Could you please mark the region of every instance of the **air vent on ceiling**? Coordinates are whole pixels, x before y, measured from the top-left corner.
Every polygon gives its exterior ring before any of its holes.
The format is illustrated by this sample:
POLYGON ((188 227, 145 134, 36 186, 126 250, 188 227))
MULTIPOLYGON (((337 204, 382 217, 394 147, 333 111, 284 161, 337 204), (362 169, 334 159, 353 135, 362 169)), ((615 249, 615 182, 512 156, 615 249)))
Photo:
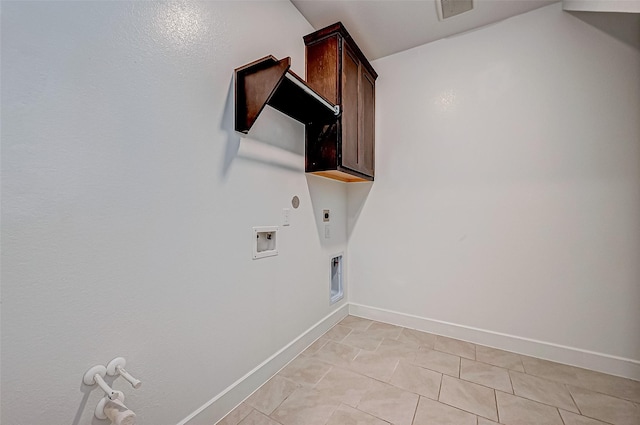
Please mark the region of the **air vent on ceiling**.
POLYGON ((440 20, 446 19, 460 14, 469 11, 473 9, 473 0, 436 0, 437 7, 438 11, 438 16, 440 20))

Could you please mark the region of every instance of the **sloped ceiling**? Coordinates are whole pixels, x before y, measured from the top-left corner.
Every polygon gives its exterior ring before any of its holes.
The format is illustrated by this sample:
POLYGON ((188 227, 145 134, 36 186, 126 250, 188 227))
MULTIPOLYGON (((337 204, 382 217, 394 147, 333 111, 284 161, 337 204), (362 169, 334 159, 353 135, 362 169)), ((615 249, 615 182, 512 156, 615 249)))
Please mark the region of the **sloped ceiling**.
POLYGON ((474 9, 442 21, 438 20, 436 0, 376 0, 336 1, 314 0, 290 0, 315 29, 319 29, 339 21, 343 23, 368 58, 372 60, 386 56, 430 42, 477 28, 556 2, 558 0, 474 0, 474 9))

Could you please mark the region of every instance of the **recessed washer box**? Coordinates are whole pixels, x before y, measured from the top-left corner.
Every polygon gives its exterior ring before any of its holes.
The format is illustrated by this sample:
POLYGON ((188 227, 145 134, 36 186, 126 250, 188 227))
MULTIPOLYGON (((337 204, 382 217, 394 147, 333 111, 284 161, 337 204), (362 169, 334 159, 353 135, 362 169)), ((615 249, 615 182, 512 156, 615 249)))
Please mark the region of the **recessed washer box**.
POLYGON ((255 259, 278 255, 277 244, 277 236, 278 226, 263 226, 259 227, 253 227, 253 259, 255 259))

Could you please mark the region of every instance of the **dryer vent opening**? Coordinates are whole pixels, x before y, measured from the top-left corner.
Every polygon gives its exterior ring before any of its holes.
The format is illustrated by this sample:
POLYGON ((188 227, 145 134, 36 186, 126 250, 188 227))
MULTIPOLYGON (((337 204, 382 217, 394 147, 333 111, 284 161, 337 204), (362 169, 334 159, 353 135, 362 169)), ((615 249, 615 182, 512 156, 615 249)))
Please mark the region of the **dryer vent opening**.
POLYGON ((331 273, 330 296, 330 304, 333 304, 342 299, 344 295, 343 286, 343 258, 342 254, 332 258, 330 268, 331 266, 331 273))

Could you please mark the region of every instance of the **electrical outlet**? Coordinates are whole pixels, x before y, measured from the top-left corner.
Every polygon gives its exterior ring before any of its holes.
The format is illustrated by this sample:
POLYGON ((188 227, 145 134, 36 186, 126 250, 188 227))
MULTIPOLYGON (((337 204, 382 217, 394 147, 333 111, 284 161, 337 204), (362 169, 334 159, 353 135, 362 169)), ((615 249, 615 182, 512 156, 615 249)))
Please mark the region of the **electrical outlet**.
POLYGON ((324 229, 324 233, 325 239, 330 239, 331 237, 331 231, 330 226, 329 224, 325 224, 324 229))
POLYGON ((290 214, 291 210, 288 208, 283 208, 282 213, 282 225, 285 226, 290 226, 290 214))

